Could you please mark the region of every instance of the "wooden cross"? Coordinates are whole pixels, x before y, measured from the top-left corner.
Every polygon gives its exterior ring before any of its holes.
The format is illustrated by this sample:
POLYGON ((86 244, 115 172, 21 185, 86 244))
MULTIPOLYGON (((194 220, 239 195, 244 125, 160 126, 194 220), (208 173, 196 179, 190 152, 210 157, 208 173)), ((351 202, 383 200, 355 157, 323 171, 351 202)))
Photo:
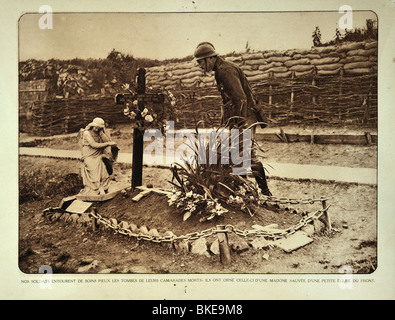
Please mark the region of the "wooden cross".
MULTIPOLYGON (((146 103, 164 103, 166 97, 162 94, 150 93, 146 94, 146 71, 143 67, 138 70, 137 81, 137 93, 135 94, 132 93, 128 94, 116 94, 115 99, 116 104, 124 104, 128 100, 138 100, 138 107, 141 113, 144 110, 146 103)), ((143 142, 144 133, 138 128, 134 128, 133 137, 132 169, 132 179, 131 184, 132 190, 135 190, 137 187, 142 186, 143 166, 143 152, 144 140, 143 142)))
MULTIPOLYGON (((143 132, 137 128, 134 128, 133 139, 132 169, 132 177, 131 186, 133 191, 138 186, 142 186, 143 162, 143 132)), ((145 94, 146 88, 146 81, 145 76, 146 72, 144 68, 140 68, 138 71, 137 86, 137 94, 145 94)), ((140 111, 144 111, 145 104, 144 100, 138 100, 138 107, 140 111)))

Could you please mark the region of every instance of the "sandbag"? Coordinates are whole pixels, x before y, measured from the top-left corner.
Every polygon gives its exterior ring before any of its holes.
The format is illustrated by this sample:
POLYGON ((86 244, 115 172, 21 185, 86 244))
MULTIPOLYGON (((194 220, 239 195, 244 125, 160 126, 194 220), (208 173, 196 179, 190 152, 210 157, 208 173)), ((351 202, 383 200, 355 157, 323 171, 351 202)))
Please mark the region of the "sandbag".
POLYGON ((267 57, 267 61, 268 63, 275 62, 280 62, 284 63, 284 62, 292 59, 291 57, 287 56, 273 56, 268 58, 267 57))
POLYGON ((339 69, 333 70, 318 70, 317 73, 319 75, 337 75, 340 71, 340 67, 339 69))
POLYGON ((290 71, 286 71, 288 72, 277 72, 273 73, 273 76, 276 78, 285 78, 290 77, 292 72, 290 71))
POLYGON ((176 69, 171 72, 175 75, 178 75, 183 76, 189 73, 196 71, 198 71, 198 69, 176 69))
POLYGON ((335 63, 333 64, 319 65, 315 66, 317 67, 317 70, 336 70, 344 66, 342 65, 344 64, 339 63, 335 63))
POLYGON ((147 77, 146 78, 147 83, 149 81, 158 81, 159 77, 160 76, 155 76, 151 75, 147 77))
POLYGON ((185 78, 181 79, 181 83, 184 84, 188 84, 193 83, 199 81, 200 77, 198 76, 196 76, 192 78, 185 78))
POLYGON ((212 87, 216 87, 216 85, 215 81, 210 81, 212 82, 201 82, 199 85, 199 87, 205 88, 212 87))
POLYGON ((365 46, 366 45, 362 42, 352 42, 350 43, 346 43, 339 46, 336 50, 336 51, 340 53, 341 52, 346 52, 352 50, 363 49, 365 46))
POLYGON ((277 57, 281 57, 282 55, 283 54, 277 51, 271 50, 272 51, 268 51, 264 52, 264 58, 277 57))
POLYGON ((260 70, 245 70, 244 72, 246 76, 254 76, 262 73, 262 71, 260 70))
POLYGON ((177 64, 177 68, 175 69, 192 69, 198 67, 198 66, 197 62, 191 61, 189 62, 181 63, 177 64))
POLYGON ((269 73, 272 72, 278 73, 287 72, 288 70, 288 68, 283 66, 281 67, 274 67, 267 70, 265 72, 269 73))
POLYGON ((246 60, 245 63, 247 65, 266 65, 268 62, 264 59, 258 59, 256 60, 246 60))
POLYGON ((182 78, 185 79, 189 78, 193 78, 197 76, 201 77, 202 76, 204 75, 203 71, 201 70, 197 71, 193 71, 189 73, 182 75, 182 78))
POLYGON ((368 56, 377 54, 377 50, 376 48, 372 48, 370 49, 364 49, 352 50, 347 52, 347 56, 368 56))
POLYGON ((301 55, 304 56, 310 53, 310 50, 306 49, 302 49, 304 50, 298 50, 301 55))
POLYGON ((172 80, 168 79, 169 80, 164 80, 161 84, 166 86, 167 85, 173 85, 177 84, 177 81, 176 80, 172 80))
POLYGON ((254 70, 253 66, 251 65, 243 65, 239 67, 244 71, 245 70, 254 70))
POLYGON ((304 77, 302 76, 312 75, 312 70, 308 71, 303 71, 301 72, 295 71, 295 77, 304 77))
POLYGON ((148 70, 150 70, 150 72, 160 72, 165 71, 165 66, 154 66, 156 67, 152 67, 148 70))
POLYGON ((317 54, 309 53, 311 54, 307 54, 302 57, 312 60, 313 59, 319 59, 322 57, 318 54, 317 54))
POLYGON ((201 81, 205 83, 209 83, 214 81, 214 77, 212 76, 203 76, 205 77, 200 77, 201 81))
POLYGON ((161 85, 160 82, 156 81, 157 80, 153 81, 149 81, 147 80, 146 82, 148 86, 152 86, 150 87, 161 85))
POLYGON ((345 70, 346 74, 367 74, 372 73, 372 70, 369 68, 358 68, 354 69, 349 69, 345 70))
POLYGON ((270 69, 271 68, 276 67, 280 67, 284 65, 280 62, 272 62, 272 63, 265 65, 260 65, 258 69, 262 71, 265 71, 270 69))
POLYGON ((334 46, 327 46, 325 47, 314 47, 312 50, 313 53, 326 53, 331 52, 336 50, 336 47, 334 46))
POLYGON ((310 60, 306 58, 303 59, 291 60, 284 62, 284 65, 288 67, 296 66, 297 65, 306 65, 310 64, 310 60))
POLYGON ((341 53, 337 52, 333 51, 334 52, 322 53, 320 54, 321 58, 332 57, 345 58, 347 56, 346 52, 339 52, 341 53))
POLYGON ((356 62, 367 61, 369 59, 368 56, 351 56, 344 58, 338 62, 343 64, 356 62))
POLYGON ((171 71, 177 69, 178 67, 179 69, 178 64, 167 64, 169 65, 165 65, 165 71, 171 71))
POLYGON ((365 49, 368 49, 377 48, 378 44, 378 42, 377 41, 373 41, 371 42, 366 42, 365 45, 365 49))
POLYGON ((364 62, 360 62, 348 63, 344 65, 344 70, 351 69, 369 68, 376 63, 372 62, 366 61, 364 62))
POLYGON ((325 58, 317 59, 313 59, 311 60, 311 64, 318 65, 326 64, 330 64, 339 62, 340 58, 336 57, 327 57, 325 58))
POLYGON ((189 83, 184 83, 182 84, 183 86, 188 88, 193 87, 195 87, 200 83, 197 81, 189 83))
POLYGON ((269 74, 267 73, 262 73, 254 76, 248 77, 247 77, 250 82, 254 82, 263 80, 268 78, 269 76, 269 74))
POLYGON ((230 61, 236 63, 238 62, 242 62, 243 61, 242 56, 228 56, 230 57, 225 57, 225 60, 230 61))
POLYGON ((303 57, 303 55, 299 53, 295 54, 293 57, 292 55, 292 59, 296 60, 304 58, 303 57))
POLYGON ((170 78, 174 80, 178 80, 183 78, 185 76, 183 75, 174 75, 172 72, 168 72, 167 74, 167 78, 170 78))
POLYGON ((284 54, 288 56, 292 57, 297 54, 301 54, 302 53, 298 50, 294 49, 292 49, 285 51, 285 53, 284 54))
POLYGON ((247 60, 252 60, 261 59, 263 58, 263 54, 261 53, 252 53, 250 54, 246 54, 242 55, 242 60, 246 61, 247 60))
POLYGON ((290 68, 291 71, 301 72, 308 71, 312 70, 314 66, 312 65, 307 64, 305 65, 295 65, 291 67, 290 68))

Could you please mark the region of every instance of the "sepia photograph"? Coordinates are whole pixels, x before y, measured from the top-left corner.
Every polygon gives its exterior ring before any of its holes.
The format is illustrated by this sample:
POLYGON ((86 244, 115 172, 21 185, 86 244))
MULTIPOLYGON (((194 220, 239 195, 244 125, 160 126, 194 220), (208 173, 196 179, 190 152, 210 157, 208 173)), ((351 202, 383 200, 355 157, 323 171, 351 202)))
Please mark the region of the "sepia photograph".
POLYGON ((380 45, 382 20, 375 9, 337 3, 322 10, 306 10, 305 6, 273 10, 267 9, 204 10, 194 0, 181 9, 157 10, 149 6, 143 10, 75 10, 59 10, 51 3, 39 5, 35 11, 22 10, 17 21, 16 119, 17 143, 17 228, 16 245, 18 284, 51 289, 55 286, 87 285, 89 289, 115 281, 122 285, 147 286, 140 293, 145 297, 155 284, 165 289, 164 297, 175 289, 177 294, 217 283, 226 287, 256 285, 279 286, 277 295, 287 286, 312 286, 325 285, 349 292, 357 286, 376 284, 374 277, 382 267, 378 249, 385 241, 379 236, 379 159, 380 117, 386 117, 380 106, 380 45))

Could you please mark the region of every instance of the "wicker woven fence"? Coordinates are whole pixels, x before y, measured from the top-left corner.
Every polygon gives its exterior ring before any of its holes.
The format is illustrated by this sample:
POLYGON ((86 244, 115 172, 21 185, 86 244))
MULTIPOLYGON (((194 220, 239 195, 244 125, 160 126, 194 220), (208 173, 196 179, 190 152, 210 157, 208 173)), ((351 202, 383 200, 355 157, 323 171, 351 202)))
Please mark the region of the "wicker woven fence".
POLYGON ((111 124, 122 123, 127 123, 128 119, 123 114, 119 106, 115 106, 113 97, 95 98, 97 99, 61 100, 47 101, 35 104, 32 111, 30 131, 34 131, 35 134, 42 136, 77 132, 81 128, 83 128, 96 117, 101 117, 111 124))
MULTIPOLYGON (((377 128, 377 74, 354 76, 337 75, 329 76, 321 76, 312 74, 297 78, 268 78, 253 84, 253 89, 260 103, 266 111, 266 115, 273 125, 323 125, 328 126, 361 125, 368 127, 377 128)), ((179 126, 194 127, 199 121, 207 126, 219 126, 220 108, 222 101, 216 87, 210 87, 197 89, 193 88, 175 90, 176 97, 182 96, 185 102, 182 107, 182 114, 178 120, 179 126)))
MULTIPOLYGON (((309 50, 265 51, 225 57, 241 67, 247 76, 260 103, 264 106, 267 115, 274 125, 323 125, 328 126, 361 125, 368 127, 377 127, 377 42, 359 42, 336 46, 316 48, 309 50)), ((178 127, 193 128, 202 119, 206 127, 219 125, 221 99, 215 83, 213 74, 204 74, 194 61, 189 63, 175 63, 147 69, 147 86, 155 90, 171 90, 177 98, 181 112, 175 121, 178 127)), ((122 114, 122 108, 115 106, 113 96, 96 96, 77 99, 64 99, 38 102, 33 105, 31 119, 32 129, 36 134, 47 135, 74 132, 84 126, 96 116, 102 117, 111 123, 127 123, 128 119, 122 114)))
MULTIPOLYGON (((377 127, 377 41, 347 43, 340 46, 319 47, 308 50, 266 51, 229 56, 225 58, 237 64, 244 72, 252 85, 254 92, 261 104, 265 107, 267 115, 276 125, 294 124, 299 125, 306 125, 310 124, 336 126, 348 124, 362 125, 377 127)), ((147 69, 147 80, 150 86, 155 89, 161 88, 175 90, 178 95, 183 95, 192 100, 187 102, 183 108, 183 115, 180 120, 183 125, 188 126, 194 125, 197 120, 205 120, 209 124, 218 124, 221 102, 213 74, 206 74, 193 62, 188 63, 171 64, 147 69)))

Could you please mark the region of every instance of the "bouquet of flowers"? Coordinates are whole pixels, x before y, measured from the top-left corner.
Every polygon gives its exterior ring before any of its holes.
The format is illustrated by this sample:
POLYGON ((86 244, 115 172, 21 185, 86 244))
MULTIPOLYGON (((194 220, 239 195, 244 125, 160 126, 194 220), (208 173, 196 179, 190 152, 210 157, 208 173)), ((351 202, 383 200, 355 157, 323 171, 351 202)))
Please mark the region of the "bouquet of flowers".
MULTIPOLYGON (((176 103, 176 98, 168 89, 165 94, 170 102, 166 104, 167 106, 164 105, 160 107, 163 110, 154 109, 153 106, 146 104, 142 110, 139 105, 139 101, 136 99, 132 101, 127 101, 124 108, 123 112, 125 116, 132 120, 132 126, 142 131, 152 128, 163 129, 166 123, 165 114, 170 115, 174 113, 171 110, 175 111, 176 103), (165 107, 170 107, 170 111, 165 109, 165 107)), ((124 84, 121 89, 128 91, 133 94, 133 92, 129 88, 129 84, 124 84)))

